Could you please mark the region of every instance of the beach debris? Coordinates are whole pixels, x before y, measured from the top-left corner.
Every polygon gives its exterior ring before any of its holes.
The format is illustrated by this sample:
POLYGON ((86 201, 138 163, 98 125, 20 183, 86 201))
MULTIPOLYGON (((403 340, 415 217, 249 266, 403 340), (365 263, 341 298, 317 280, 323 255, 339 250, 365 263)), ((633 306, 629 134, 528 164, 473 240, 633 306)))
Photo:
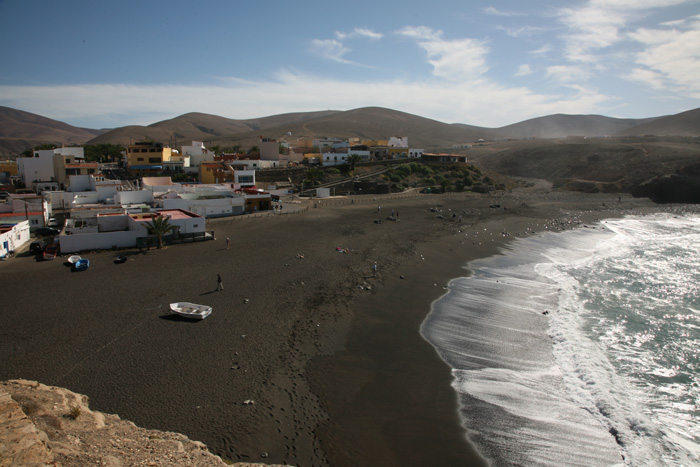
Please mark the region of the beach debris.
POLYGON ((402 275, 401 274, 399 278, 401 279, 404 279, 404 276, 402 275))
POLYGON ((244 299, 243 302, 244 304, 248 304, 249 303, 249 299, 244 299))
POLYGON ((296 257, 298 259, 303 259, 304 257, 304 255, 302 254, 297 254, 296 257))
POLYGON ((268 457, 268 453, 266 452, 264 452, 260 454, 261 458, 266 458, 268 457))
POLYGON ((236 370, 241 368, 240 363, 239 365, 236 361, 235 363, 234 361, 233 366, 229 367, 231 368, 229 369, 236 370))
POLYGON ((350 253, 350 250, 348 248, 336 247, 336 251, 340 253, 350 253))
POLYGON ((254 405, 255 403, 255 401, 251 399, 250 399, 243 401, 243 404, 246 405, 254 405))

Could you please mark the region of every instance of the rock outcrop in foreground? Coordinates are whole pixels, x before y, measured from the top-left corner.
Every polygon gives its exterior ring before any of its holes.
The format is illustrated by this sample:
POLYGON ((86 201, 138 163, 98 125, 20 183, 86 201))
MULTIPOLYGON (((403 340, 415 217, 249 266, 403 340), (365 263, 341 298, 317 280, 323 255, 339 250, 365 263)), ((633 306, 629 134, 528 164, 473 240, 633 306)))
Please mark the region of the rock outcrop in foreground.
MULTIPOLYGON (((0 466, 73 466, 98 465, 113 467, 128 466, 228 466, 220 457, 209 452, 203 443, 191 440, 182 434, 139 428, 131 422, 123 420, 118 416, 90 410, 87 397, 62 388, 50 387, 34 381, 22 380, 0 381, 0 466)), ((250 466, 254 464, 232 464, 238 466, 250 466)))

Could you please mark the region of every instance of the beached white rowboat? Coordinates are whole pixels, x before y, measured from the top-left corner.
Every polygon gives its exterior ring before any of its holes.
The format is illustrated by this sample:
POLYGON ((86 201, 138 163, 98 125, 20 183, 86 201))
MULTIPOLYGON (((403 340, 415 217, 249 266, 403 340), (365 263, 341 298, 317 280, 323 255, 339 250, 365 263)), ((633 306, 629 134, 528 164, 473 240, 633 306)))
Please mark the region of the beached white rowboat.
POLYGON ((170 308, 173 313, 185 317, 193 319, 203 319, 210 315, 212 311, 212 306, 203 305, 187 302, 176 302, 174 303, 170 303, 170 308))

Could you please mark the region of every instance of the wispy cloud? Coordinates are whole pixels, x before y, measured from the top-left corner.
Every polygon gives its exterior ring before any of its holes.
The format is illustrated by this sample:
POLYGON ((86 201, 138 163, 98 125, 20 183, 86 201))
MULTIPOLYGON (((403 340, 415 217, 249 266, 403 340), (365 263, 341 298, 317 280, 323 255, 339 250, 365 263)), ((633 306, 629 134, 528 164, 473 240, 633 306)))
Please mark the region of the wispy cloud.
POLYGON ((378 40, 382 38, 383 34, 364 28, 355 28, 352 32, 348 33, 338 31, 334 33, 339 40, 351 39, 356 38, 364 38, 372 40, 378 40))
POLYGON ((342 63, 352 63, 342 57, 348 53, 351 49, 344 47, 342 43, 334 39, 314 39, 311 43, 311 48, 313 52, 325 58, 342 63))
POLYGON ((600 60, 595 52, 609 47, 625 39, 627 29, 632 21, 642 18, 647 12, 655 9, 689 3, 694 0, 590 0, 579 7, 561 8, 558 12, 559 19, 571 31, 562 36, 566 45, 566 58, 571 61, 586 62, 590 63, 600 60))
POLYGON ((530 75, 534 72, 529 64, 523 64, 519 66, 518 70, 515 75, 517 77, 521 77, 530 75))
POLYGON ((344 58, 345 55, 353 50, 345 46, 343 41, 349 39, 362 38, 374 41, 381 39, 384 35, 365 28, 355 28, 352 32, 348 33, 337 31, 335 33, 336 39, 313 39, 311 42, 311 51, 316 54, 328 59, 341 63, 359 66, 368 66, 344 58))
POLYGON ((540 47, 540 48, 533 50, 529 52, 531 55, 539 56, 543 56, 549 54, 553 49, 551 45, 552 44, 545 44, 540 47))
POLYGON ((666 87, 680 94, 695 98, 700 98, 700 82, 698 78, 700 74, 700 20, 695 18, 683 23, 676 23, 673 28, 665 28, 651 29, 643 28, 631 33, 630 37, 644 46, 643 50, 635 55, 635 63, 637 67, 626 77, 630 79, 642 82, 654 88, 659 89, 666 87))
POLYGON ((550 29, 547 28, 528 25, 523 26, 515 27, 502 26, 498 26, 497 29, 504 31, 508 35, 512 37, 518 38, 525 37, 531 37, 548 31, 550 29))
POLYGON ((396 32, 403 36, 416 39, 419 46, 426 51, 429 63, 434 67, 433 75, 450 81, 459 82, 475 80, 488 71, 489 67, 485 59, 489 51, 484 41, 468 38, 449 40, 443 38, 443 31, 421 26, 417 27, 405 27, 396 32))
POLYGON ((568 86, 588 80, 590 77, 590 73, 585 69, 583 67, 570 65, 555 65, 547 68, 547 77, 555 80, 559 84, 568 86))
POLYGON ((524 14, 517 12, 500 10, 492 6, 487 7, 483 8, 482 12, 488 15, 507 17, 520 16, 524 14))

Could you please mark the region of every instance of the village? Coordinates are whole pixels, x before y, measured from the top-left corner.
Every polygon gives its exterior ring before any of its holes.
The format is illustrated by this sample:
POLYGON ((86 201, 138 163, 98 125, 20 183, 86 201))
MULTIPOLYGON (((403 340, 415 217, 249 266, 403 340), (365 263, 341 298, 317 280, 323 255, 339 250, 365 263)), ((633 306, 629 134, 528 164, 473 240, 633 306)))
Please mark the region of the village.
MULTIPOLYGON (((257 150, 246 153, 214 152, 198 140, 174 149, 162 143, 149 141, 130 144, 122 154, 122 160, 103 162, 86 161, 83 147, 63 147, 52 149, 34 150, 31 157, 19 157, 12 161, 0 161, 0 260, 27 250, 46 259, 52 259, 59 255, 98 250, 159 246, 163 244, 214 239, 214 233, 207 230, 206 219, 268 212, 274 214, 293 211, 299 202, 294 196, 308 195, 321 200, 336 193, 327 186, 295 186, 284 171, 344 166, 381 161, 429 160, 439 162, 466 162, 466 156, 451 154, 428 154, 422 149, 410 148, 407 137, 393 137, 388 140, 332 139, 297 140, 294 145, 261 136, 257 150), (258 173, 279 173, 277 181, 256 182, 258 173)), ((356 193, 365 194, 390 191, 362 184, 356 176, 356 193)))

